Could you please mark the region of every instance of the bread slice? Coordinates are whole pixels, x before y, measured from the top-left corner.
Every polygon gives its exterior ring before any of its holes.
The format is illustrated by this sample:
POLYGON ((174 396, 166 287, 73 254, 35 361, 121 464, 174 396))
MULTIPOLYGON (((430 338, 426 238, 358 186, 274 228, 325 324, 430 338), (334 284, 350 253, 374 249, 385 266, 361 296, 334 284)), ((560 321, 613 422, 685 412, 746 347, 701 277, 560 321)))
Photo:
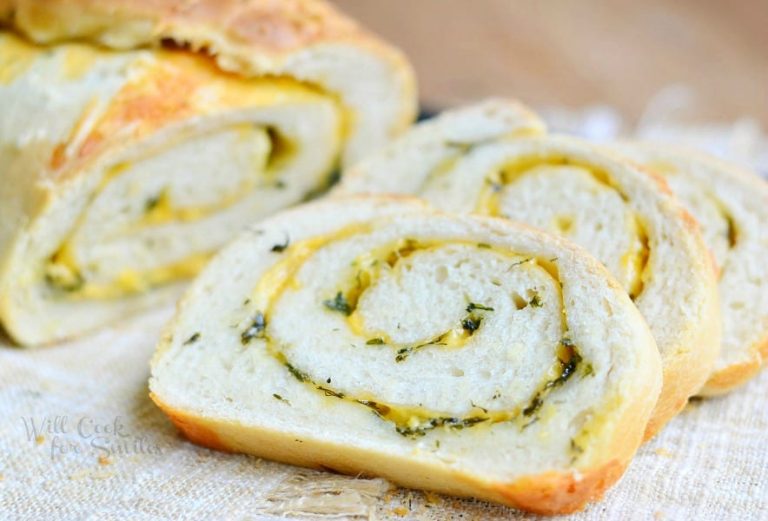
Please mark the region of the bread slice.
MULTIPOLYGON (((447 211, 486 214, 524 222, 575 241, 604 263, 634 300, 653 332, 662 356, 664 368, 664 387, 646 435, 652 436, 685 405, 688 398, 699 391, 707 379, 719 350, 720 328, 715 269, 694 219, 682 208, 663 181, 624 160, 576 138, 560 136, 541 136, 470 140, 445 150, 440 167, 419 160, 418 147, 430 148, 428 133, 434 142, 443 142, 445 135, 461 131, 469 134, 463 114, 476 112, 475 106, 449 113, 408 133, 347 171, 336 194, 390 192, 393 187, 425 199, 434 206, 447 211), (408 156, 412 165, 402 170, 400 158, 408 156)), ((490 127, 492 122, 474 119, 474 124, 490 127)), ((483 128, 477 128, 474 135, 483 135, 483 128)))
POLYGON ((194 276, 207 259, 243 226, 322 191, 337 174, 337 166, 379 146, 406 126, 414 114, 415 94, 410 69, 399 53, 376 40, 322 2, 212 2, 89 0, 35 2, 13 0, 0 11, 0 81, 0 223, 0 321, 16 341, 27 346, 50 343, 97 328, 176 295, 174 287, 194 276), (269 25, 286 37, 294 30, 291 45, 266 29, 269 25), (304 32, 305 14, 319 34, 304 32), (216 54, 216 62, 206 52, 194 53, 187 46, 216 54), (146 49, 146 44, 162 44, 162 48, 146 49))
POLYGON ((459 158, 474 144, 546 134, 546 124, 533 112, 522 104, 501 98, 492 98, 459 110, 447 111, 436 117, 414 126, 401 138, 379 152, 370 155, 345 171, 343 184, 337 187, 338 192, 359 193, 372 189, 376 192, 403 193, 419 193, 423 184, 431 182, 431 177, 450 172, 459 158), (376 178, 376 186, 370 186, 370 178, 376 178), (365 172, 358 176, 357 171, 365 172), (424 178, 429 173, 430 179, 424 178))
POLYGON ((653 143, 627 143, 615 144, 614 150, 663 176, 676 194, 701 224, 703 235, 720 268, 719 277, 720 307, 723 327, 722 348, 714 369, 701 393, 705 395, 722 394, 743 384, 755 375, 768 357, 768 265, 765 261, 768 257, 768 183, 753 173, 697 151, 653 143))
POLYGON ((319 202, 286 211, 252 227, 211 262, 189 290, 163 336, 152 364, 151 397, 191 441, 217 449, 249 453, 298 465, 383 476, 403 485, 501 502, 535 512, 554 513, 578 510, 619 478, 639 444, 661 384, 660 358, 648 327, 621 287, 596 260, 569 242, 503 220, 440 214, 413 200, 355 197, 319 202))

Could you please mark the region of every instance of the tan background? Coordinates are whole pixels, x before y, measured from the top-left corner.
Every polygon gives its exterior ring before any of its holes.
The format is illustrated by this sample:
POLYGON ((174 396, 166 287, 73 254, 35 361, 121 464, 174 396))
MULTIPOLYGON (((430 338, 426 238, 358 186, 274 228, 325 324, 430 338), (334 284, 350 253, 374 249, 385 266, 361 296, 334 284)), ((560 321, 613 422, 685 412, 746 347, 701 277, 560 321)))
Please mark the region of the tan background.
POLYGON ((336 0, 342 9, 402 48, 411 58, 419 75, 423 104, 433 109, 493 94, 513 95, 534 106, 561 105, 577 108, 601 102, 617 107, 629 118, 636 118, 651 97, 665 86, 681 82, 693 88, 703 120, 730 120, 747 115, 758 117, 764 127, 768 125, 768 0, 336 0))

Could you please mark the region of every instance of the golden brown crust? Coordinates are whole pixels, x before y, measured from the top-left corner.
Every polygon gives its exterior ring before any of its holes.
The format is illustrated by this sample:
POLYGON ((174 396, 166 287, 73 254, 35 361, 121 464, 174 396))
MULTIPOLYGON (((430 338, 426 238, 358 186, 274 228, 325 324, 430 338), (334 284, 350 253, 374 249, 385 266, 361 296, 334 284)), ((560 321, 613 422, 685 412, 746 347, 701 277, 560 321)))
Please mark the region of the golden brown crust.
MULTIPOLYGON (((619 143, 618 149, 634 158, 633 161, 648 162, 647 170, 656 168, 652 164, 665 165, 681 172, 689 170, 693 182, 706 184, 711 191, 716 186, 715 193, 732 185, 739 190, 733 194, 742 200, 741 205, 754 205, 753 208, 765 207, 768 203, 765 180, 753 172, 708 155, 698 150, 674 145, 650 142, 631 142, 619 143), (696 174, 699 169, 703 169, 700 173, 696 174)), ((731 358, 737 360, 723 367, 715 368, 698 394, 705 396, 721 395, 744 384, 758 373, 768 354, 768 332, 764 323, 753 318, 750 324, 744 324, 745 329, 751 327, 759 337, 757 341, 750 339, 738 347, 739 355, 731 358)), ((720 280, 721 270, 714 256, 714 252, 709 252, 720 280)), ((721 198, 721 203, 727 209, 727 205, 721 198)), ((730 204, 734 204, 735 199, 731 198, 730 204)), ((722 313, 729 314, 726 308, 722 313)), ((666 168, 661 165, 661 172, 666 168)))
POLYGON ((361 37, 362 31, 355 23, 321 0, 257 0, 246 2, 238 0, 49 0, 42 2, 35 0, 6 0, 0 7, 0 20, 32 35, 37 35, 48 41, 73 38, 88 39, 98 35, 107 28, 113 29, 123 27, 130 31, 131 46, 153 45, 167 39, 204 48, 208 42, 202 41, 206 34, 213 30, 229 40, 246 44, 255 50, 269 53, 286 52, 312 44, 361 37), (176 38, 179 28, 190 29, 202 39, 196 41, 176 38))
POLYGON ((673 365, 665 364, 663 368, 664 375, 663 382, 663 396, 667 399, 660 399, 646 428, 644 437, 644 441, 647 441, 654 437, 667 423, 683 410, 689 399, 691 386, 690 381, 696 376, 692 376, 693 371, 686 370, 681 362, 673 365))
POLYGON ((665 177, 654 170, 624 157, 618 157, 619 160, 644 173, 654 181, 659 192, 674 200, 680 220, 684 227, 700 244, 699 249, 706 258, 708 266, 711 270, 709 307, 696 337, 689 344, 681 347, 689 352, 689 355, 680 355, 677 350, 672 350, 670 356, 664 356, 663 370, 664 374, 662 393, 645 431, 644 440, 650 440, 673 418, 684 408, 694 389, 696 393, 702 387, 720 349, 721 327, 718 289, 716 284, 719 269, 713 254, 705 245, 701 236, 701 227, 695 217, 680 204, 665 177))
POLYGON ((348 125, 360 132, 352 132, 344 158, 345 163, 351 163, 406 129, 416 116, 416 83, 410 64, 400 52, 372 35, 322 0, 45 0, 0 0, 0 26, 10 26, 38 44, 72 40, 83 41, 116 49, 130 49, 151 46, 180 47, 212 56, 219 69, 250 78, 268 76, 291 77, 306 84, 315 85, 339 97, 350 110, 348 125))
POLYGON ((700 394, 704 396, 715 396, 727 393, 743 384, 759 372, 762 366, 760 358, 756 357, 751 360, 742 363, 729 366, 711 375, 704 390, 700 394))
POLYGON ((754 345, 750 351, 753 355, 749 360, 728 366, 721 370, 715 372, 711 375, 705 386, 700 394, 703 396, 716 396, 728 393, 744 384, 761 371, 768 359, 768 334, 763 339, 754 345))
POLYGON ((392 132, 398 133, 408 126, 415 116, 415 81, 409 64, 401 53, 362 28, 323 0, 149 0, 0 0, 0 26, 12 27, 37 43, 49 43, 66 40, 86 41, 118 49, 171 45, 185 47, 214 56, 219 68, 249 77, 267 74, 281 74, 290 55, 300 50, 325 44, 347 44, 363 49, 389 64, 399 78, 403 101, 392 132))
POLYGON ((721 335, 721 324, 719 312, 719 297, 716 286, 713 286, 710 301, 710 308, 696 338, 690 344, 695 353, 701 353, 700 358, 684 357, 676 357, 674 364, 669 358, 663 365, 664 374, 662 396, 667 396, 667 400, 660 399, 646 429, 644 440, 647 441, 656 435, 668 421, 681 412, 692 395, 690 390, 695 389, 694 395, 698 394, 708 380, 714 357, 719 351, 721 335))
MULTIPOLYGON (((161 128, 190 119, 201 112, 199 104, 192 101, 197 93, 215 80, 220 72, 206 60, 199 60, 189 54, 175 54, 173 62, 167 61, 141 80, 128 83, 112 99, 108 108, 78 146, 73 158, 74 163, 66 168, 61 168, 66 162, 64 151, 72 146, 71 139, 58 144, 50 158, 51 178, 61 180, 84 174, 88 171, 83 165, 97 157, 109 146, 111 137, 121 135, 125 140, 125 128, 131 128, 133 139, 152 134, 161 128)), ((80 120, 87 120, 90 115, 87 111, 80 120)))
MULTIPOLYGON (((719 352, 721 333, 721 324, 719 312, 719 298, 717 287, 713 285, 709 309, 705 315, 710 318, 703 321, 703 326, 696 337, 690 344, 695 353, 702 353, 701 357, 695 358, 687 356, 668 357, 663 364, 663 386, 662 393, 645 431, 644 440, 651 440, 664 426, 669 421, 682 411, 691 396, 691 389, 696 389, 694 395, 699 393, 709 377, 713 360, 712 356, 704 356, 719 352)), ((714 272, 714 264, 710 263, 714 272)))
POLYGON ((496 502, 537 514, 566 514, 583 510, 588 503, 601 499, 606 490, 616 483, 623 474, 636 447, 642 428, 636 421, 637 415, 647 415, 651 407, 650 402, 628 410, 621 421, 631 421, 627 425, 626 436, 617 437, 604 452, 612 454, 614 458, 595 469, 577 472, 550 472, 525 477, 511 483, 483 482, 458 470, 448 470, 436 466, 410 462, 413 468, 407 474, 402 471, 409 463, 397 458, 370 453, 350 447, 341 450, 335 445, 308 439, 293 438, 286 434, 272 432, 231 422, 207 418, 165 404, 154 392, 149 396, 189 441, 216 450, 250 454, 299 466, 354 475, 380 475, 400 485, 413 488, 421 488, 425 482, 435 491, 462 497, 472 497, 496 502), (352 454, 356 450, 361 454, 352 454))
MULTIPOLYGON (((572 512, 601 497, 604 491, 619 479, 640 444, 646 423, 656 402, 661 380, 661 363, 648 331, 645 348, 638 351, 637 369, 630 388, 626 387, 621 394, 606 396, 605 403, 597 409, 589 424, 590 434, 578 460, 553 470, 542 466, 532 468, 529 474, 517 479, 472 469, 470 461, 464 465, 448 463, 441 458, 429 457, 424 453, 396 448, 377 450, 365 445, 330 439, 306 424, 296 425, 296 429, 268 427, 258 421, 240 420, 236 410, 226 413, 212 404, 189 410, 188 393, 183 390, 172 392, 161 384, 173 356, 169 352, 185 308, 197 296, 189 291, 179 304, 180 312, 167 324, 152 361, 152 399, 191 441, 213 448, 223 447, 228 451, 245 453, 290 464, 351 474, 377 475, 409 488, 423 488, 457 496, 483 499, 534 512, 551 514, 572 512)), ((387 195, 374 197, 362 195, 346 199, 373 203, 381 199, 408 201, 423 207, 423 201, 406 196, 387 195)), ((498 218, 486 218, 487 227, 510 226, 509 221, 498 218)), ((587 256, 585 260, 594 271, 606 274, 605 267, 587 256)), ((553 240, 540 231, 530 228, 530 233, 540 236, 542 240, 553 240)), ((614 279, 606 279, 615 291, 623 291, 614 279)), ((285 215, 305 209, 285 210, 285 215)), ((312 204, 339 204, 325 201, 312 204)), ((572 248, 563 242, 563 248, 572 248)))
POLYGON ((226 445, 222 443, 215 431, 198 422, 195 422, 193 417, 164 404, 155 394, 150 392, 149 397, 169 418, 179 431, 190 441, 196 444, 224 452, 232 452, 226 445))
POLYGON ((533 513, 550 515, 571 513, 582 510, 589 502, 601 499, 605 491, 620 478, 627 466, 615 460, 600 468, 576 478, 572 475, 567 475, 552 473, 519 480, 511 485, 499 485, 494 488, 512 504, 519 508, 533 513))
POLYGON ((655 181, 656 184, 659 191, 669 196, 674 196, 673 192, 666 179, 655 171, 642 165, 625 158, 618 158, 624 162, 630 164, 636 169, 642 171, 655 181))
MULTIPOLYGON (((540 514, 565 514, 581 510, 591 501, 601 498, 605 490, 618 480, 627 465, 614 460, 597 469, 577 476, 570 473, 549 472, 541 475, 522 478, 512 483, 482 483, 457 471, 451 471, 449 479, 455 484, 447 490, 437 485, 435 490, 455 495, 493 500, 517 508, 540 514), (465 484, 457 488, 456 481, 465 484)), ((333 447, 326 447, 322 454, 305 455, 305 451, 297 451, 285 446, 286 440, 271 439, 271 443, 264 443, 268 438, 256 429, 229 425, 188 413, 165 404, 155 395, 150 392, 150 397, 189 441, 215 450, 248 453, 300 466, 355 475, 371 475, 370 470, 359 465, 349 458, 340 458, 333 447), (233 429, 238 432, 220 435, 217 431, 233 429), (230 445, 223 438, 240 438, 230 445), (260 441, 243 443, 243 439, 260 441)), ((383 472, 384 476, 405 486, 414 485, 383 472)), ((436 484, 444 481, 437 470, 434 476, 436 484)), ((310 441, 295 439, 294 443, 304 446, 310 441)), ((423 469, 415 469, 414 474, 422 473, 423 469)))
POLYGON ((768 332, 762 341, 760 341, 756 347, 757 352, 761 355, 763 363, 768 362, 768 332))

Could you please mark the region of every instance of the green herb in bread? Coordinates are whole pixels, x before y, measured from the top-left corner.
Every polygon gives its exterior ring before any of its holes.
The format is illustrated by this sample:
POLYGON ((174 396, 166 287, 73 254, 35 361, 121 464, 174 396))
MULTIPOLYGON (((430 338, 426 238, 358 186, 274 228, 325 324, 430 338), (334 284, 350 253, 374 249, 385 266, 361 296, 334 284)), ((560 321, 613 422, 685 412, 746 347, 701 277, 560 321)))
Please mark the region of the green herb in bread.
POLYGON ((535 126, 535 119, 516 104, 495 100, 449 112, 420 124, 388 146, 347 170, 336 194, 401 192, 420 196, 441 210, 481 214, 523 222, 562 236, 586 248, 608 268, 634 300, 653 332, 662 356, 665 374, 663 391, 646 435, 650 437, 685 406, 689 397, 699 392, 711 373, 720 348, 720 318, 715 268, 696 223, 672 194, 663 181, 618 156, 580 140, 563 136, 525 135, 497 131, 514 111, 520 127, 535 126), (463 147, 444 147, 445 136, 464 135, 463 147))
POLYGON ((595 259, 573 244, 527 227, 496 219, 441 214, 414 200, 355 197, 343 200, 327 200, 287 211, 256 225, 217 256, 190 288, 165 332, 152 363, 151 397, 191 440, 216 449, 248 453, 299 465, 383 476, 401 485, 496 501, 537 513, 571 512, 596 499, 620 477, 639 445, 661 386, 660 357, 650 331, 624 290, 595 259), (276 256, 268 247, 287 233, 293 238, 289 247, 276 256), (193 345, 184 342, 197 332, 201 336, 193 345), (259 335, 250 335, 256 322, 259 335))

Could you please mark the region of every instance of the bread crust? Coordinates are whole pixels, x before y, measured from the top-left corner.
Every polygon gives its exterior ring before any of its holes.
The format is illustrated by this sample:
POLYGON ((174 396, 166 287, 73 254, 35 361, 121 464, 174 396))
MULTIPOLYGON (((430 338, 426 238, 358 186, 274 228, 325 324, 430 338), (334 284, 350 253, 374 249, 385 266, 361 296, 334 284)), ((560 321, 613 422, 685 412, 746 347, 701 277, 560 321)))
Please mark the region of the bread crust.
POLYGON ((713 373, 700 393, 701 396, 716 396, 725 394, 741 386, 748 380, 755 376, 761 369, 763 365, 760 359, 754 359, 738 364, 729 366, 722 370, 713 373))
POLYGON ((743 385, 748 381, 759 373, 765 366, 768 359, 768 332, 762 340, 751 347, 749 351, 752 355, 749 360, 729 366, 724 369, 713 372, 699 394, 706 397, 711 396, 718 396, 726 394, 743 385))
MULTIPOLYGON (((66 196, 67 190, 90 186, 95 169, 104 167, 112 157, 156 144, 178 129, 195 130, 216 119, 238 119, 255 106, 240 102, 263 87, 278 95, 258 106, 270 111, 299 91, 306 96, 296 103, 296 112, 303 120, 296 128, 313 128, 304 114, 325 122, 331 118, 316 115, 333 111, 333 129, 321 127, 316 146, 334 153, 326 168, 329 173, 334 167, 330 162, 348 163, 378 147, 406 128, 416 115, 416 96, 414 75, 404 56, 363 29, 322 0, 204 0, 196 1, 174 0, 0 0, 1 45, 11 42, 7 56, 28 55, 22 71, 8 83, 13 101, 26 110, 26 95, 15 81, 28 81, 24 74, 46 74, 52 80, 41 87, 39 96, 62 101, 58 104, 78 116, 59 119, 72 127, 63 135, 54 135, 47 125, 27 130, 20 122, 0 146, 4 165, 0 165, 0 175, 6 183, 0 189, 0 285, 12 286, 13 272, 34 255, 20 252, 29 234, 66 196), (61 78, 50 76, 44 56, 61 61, 61 78), (159 50, 135 52, 105 52, 103 46, 120 51, 155 47, 159 50), (98 66, 111 72, 88 78, 98 66), (69 68, 78 69, 72 78, 67 76, 69 68), (87 88, 97 92, 86 97, 87 88)), ((69 337, 69 333, 52 333, 37 323, 23 329, 16 325, 11 311, 23 307, 18 296, 0 287, 0 314, 18 343, 38 345, 69 337)), ((23 123, 25 114, 12 114, 23 123)), ((314 162, 323 165, 325 157, 314 162)))
POLYGON ((406 129, 414 119, 417 111, 416 80, 410 64, 401 52, 368 32, 323 0, 254 0, 246 2, 238 0, 69 0, 3 0, 0 4, 0 25, 11 27, 37 43, 52 44, 62 41, 83 41, 116 49, 131 49, 172 45, 211 55, 222 70, 248 77, 286 76, 317 85, 339 96, 351 109, 349 125, 360 128, 345 153, 345 162, 351 163, 406 129), (354 61, 348 69, 342 68, 346 61, 354 61))
POLYGON ((607 489, 617 481, 626 469, 626 464, 613 460, 599 468, 581 475, 577 479, 572 475, 565 475, 553 473, 519 480, 513 484, 497 486, 496 490, 509 500, 511 506, 534 513, 548 515, 569 514, 583 510, 587 503, 601 499, 607 489))
POLYGON ((128 29, 123 45, 133 47, 160 44, 163 38, 174 38, 174 28, 187 27, 192 30, 192 39, 176 43, 201 47, 210 30, 214 30, 230 38, 247 44, 255 51, 270 54, 285 53, 309 45, 331 41, 371 39, 356 23, 322 0, 261 0, 245 2, 238 0, 201 0, 189 1, 167 0, 48 0, 41 2, 34 0, 5 0, 0 8, 0 22, 13 25, 38 40, 49 42, 65 39, 98 39, 102 31, 128 29))
MULTIPOLYGON (((476 474, 469 474, 439 459, 419 457, 417 453, 386 452, 326 441, 321 432, 315 433, 303 426, 300 431, 276 430, 251 423, 242 423, 224 415, 205 413, 189 403, 188 399, 158 392, 158 369, 164 365, 177 343, 185 309, 200 295, 190 290, 179 303, 177 314, 166 326, 152 361, 151 398, 189 440, 211 448, 254 455, 295 465, 344 473, 382 476, 402 486, 427 489, 458 496, 479 498, 542 514, 561 514, 580 510, 589 502, 597 499, 620 478, 642 440, 646 424, 642 419, 648 418, 656 403, 661 380, 660 358, 648 332, 646 347, 637 352, 637 373, 632 378, 633 386, 619 416, 611 413, 613 405, 605 405, 605 410, 595 411, 599 418, 604 412, 610 419, 604 422, 597 417, 593 432, 602 442, 599 450, 593 450, 576 465, 561 472, 543 471, 505 482, 486 480, 476 474)), ((401 204, 401 212, 428 209, 420 200, 400 196, 387 195, 378 197, 358 196, 345 198, 344 206, 363 204, 373 207, 384 204, 401 204)), ((579 255, 576 246, 524 225, 514 225, 542 241, 557 241, 564 250, 579 255)), ((596 273, 605 274, 612 291, 623 292, 618 283, 609 277, 604 267, 594 259, 585 255, 582 260, 596 273)), ((484 218, 488 229, 508 229, 511 225, 506 219, 484 218)), ((303 207, 282 212, 279 223, 285 223, 295 213, 304 212, 303 207)), ((340 204, 331 199, 314 205, 340 204)), ((268 223, 262 223, 260 230, 269 228, 268 223)), ((274 223, 277 228, 283 228, 283 224, 274 223)))
MULTIPOLYGON (((658 290, 652 303, 656 310, 653 320, 645 313, 654 331, 665 329, 672 322, 674 330, 665 342, 657 339, 663 356, 665 381, 661 396, 646 433, 646 439, 651 438, 684 407, 689 397, 699 392, 711 371, 720 348, 721 329, 716 270, 709 251, 703 241, 697 221, 683 207, 675 197, 665 178, 652 170, 640 167, 609 150, 564 136, 505 136, 491 135, 490 139, 475 139, 462 149, 450 151, 445 157, 467 161, 464 168, 440 170, 441 182, 426 196, 437 206, 446 209, 438 199, 449 200, 463 211, 475 212, 474 205, 461 206, 464 201, 474 200, 474 195, 466 195, 464 189, 471 184, 476 185, 481 181, 479 176, 468 179, 466 172, 472 169, 472 154, 481 155, 483 146, 499 146, 497 158, 504 156, 504 148, 523 147, 530 155, 554 150, 571 158, 586 158, 615 171, 619 183, 635 191, 631 197, 638 201, 646 201, 647 216, 657 216, 661 226, 675 237, 674 249, 690 268, 690 273, 682 274, 699 283, 690 292, 696 295, 698 308, 695 316, 679 314, 673 319, 660 312, 662 296, 673 296, 670 290, 658 290), (462 186, 461 190, 451 191, 450 186, 462 186), (450 179, 451 174, 461 178, 457 181, 450 179)), ((430 178, 433 172, 414 149, 419 147, 426 149, 446 140, 443 136, 460 130, 467 134, 466 127, 474 125, 474 135, 481 136, 499 120, 493 112, 488 112, 484 120, 465 121, 461 119, 483 107, 481 103, 441 114, 432 120, 421 123, 379 153, 354 166, 346 172, 338 193, 377 193, 395 188, 417 195, 423 194, 424 181, 430 178), (403 162, 412 163, 407 180, 403 174, 403 162)), ((652 255, 648 265, 652 269, 660 263, 652 255)), ((645 314, 642 298, 642 294, 636 303, 645 314)), ((520 107, 518 103, 506 101, 510 109, 520 107)), ((496 100, 494 104, 503 107, 505 100, 496 100)), ((490 161, 481 164, 486 168, 490 161)))
MULTIPOLYGON (((719 270, 713 255, 705 246, 701 237, 701 226, 692 214, 680 205, 678 211, 682 222, 690 233, 701 243, 699 250, 708 253, 707 259, 713 274, 709 286, 708 308, 700 322, 697 335, 688 345, 693 356, 665 356, 663 365, 664 381, 662 393, 646 429, 644 440, 650 440, 663 428, 665 424, 683 410, 691 395, 691 389, 700 390, 707 383, 707 377, 714 363, 714 358, 719 351, 722 333, 722 324, 720 318, 718 290, 715 281, 719 270)), ((665 178, 655 171, 627 160, 653 180, 661 193, 675 200, 675 195, 665 178)))
MULTIPOLYGON (((716 194, 734 189, 734 197, 723 199, 720 203, 725 211, 733 213, 730 209, 744 204, 744 209, 765 208, 768 203, 768 185, 758 176, 696 150, 667 144, 628 141, 617 143, 616 150, 626 155, 635 163, 649 162, 649 167, 642 167, 645 171, 652 172, 654 176, 664 177, 654 170, 656 164, 664 165, 678 172, 678 177, 693 185, 704 184, 716 194)), ((751 339, 739 348, 739 359, 729 365, 716 366, 698 394, 705 396, 722 395, 744 384, 758 373, 768 354, 768 323, 763 313, 762 323, 753 316, 749 325, 743 318, 741 323, 759 333, 756 341, 751 339)), ((719 278, 723 273, 715 258, 715 251, 710 251, 711 258, 719 278)), ((765 239, 755 237, 755 229, 748 231, 753 245, 765 239)), ((752 277, 765 279, 765 272, 758 272, 752 277)), ((743 223, 738 220, 730 225, 739 228, 743 223)), ((722 313, 737 313, 724 306, 722 313)), ((686 212, 686 217, 692 221, 696 218, 686 212)), ((722 289, 724 296, 728 290, 732 287, 722 289)), ((751 302, 753 308, 761 303, 751 302)))
POLYGON ((233 453, 244 453, 297 466, 352 475, 382 476, 399 485, 412 488, 424 488, 424 477, 436 485, 428 487, 434 491, 461 497, 478 498, 499 503, 529 512, 548 515, 567 514, 583 510, 588 503, 601 499, 607 489, 618 481, 628 466, 636 441, 641 434, 636 422, 629 419, 627 436, 611 460, 595 468, 581 471, 577 474, 549 472, 539 475, 525 477, 511 483, 481 482, 470 476, 432 464, 416 463, 405 458, 392 461, 392 456, 366 453, 350 456, 350 447, 342 447, 315 439, 301 439, 288 434, 223 421, 175 408, 162 401, 156 394, 150 393, 151 399, 190 442, 216 450, 233 453))

